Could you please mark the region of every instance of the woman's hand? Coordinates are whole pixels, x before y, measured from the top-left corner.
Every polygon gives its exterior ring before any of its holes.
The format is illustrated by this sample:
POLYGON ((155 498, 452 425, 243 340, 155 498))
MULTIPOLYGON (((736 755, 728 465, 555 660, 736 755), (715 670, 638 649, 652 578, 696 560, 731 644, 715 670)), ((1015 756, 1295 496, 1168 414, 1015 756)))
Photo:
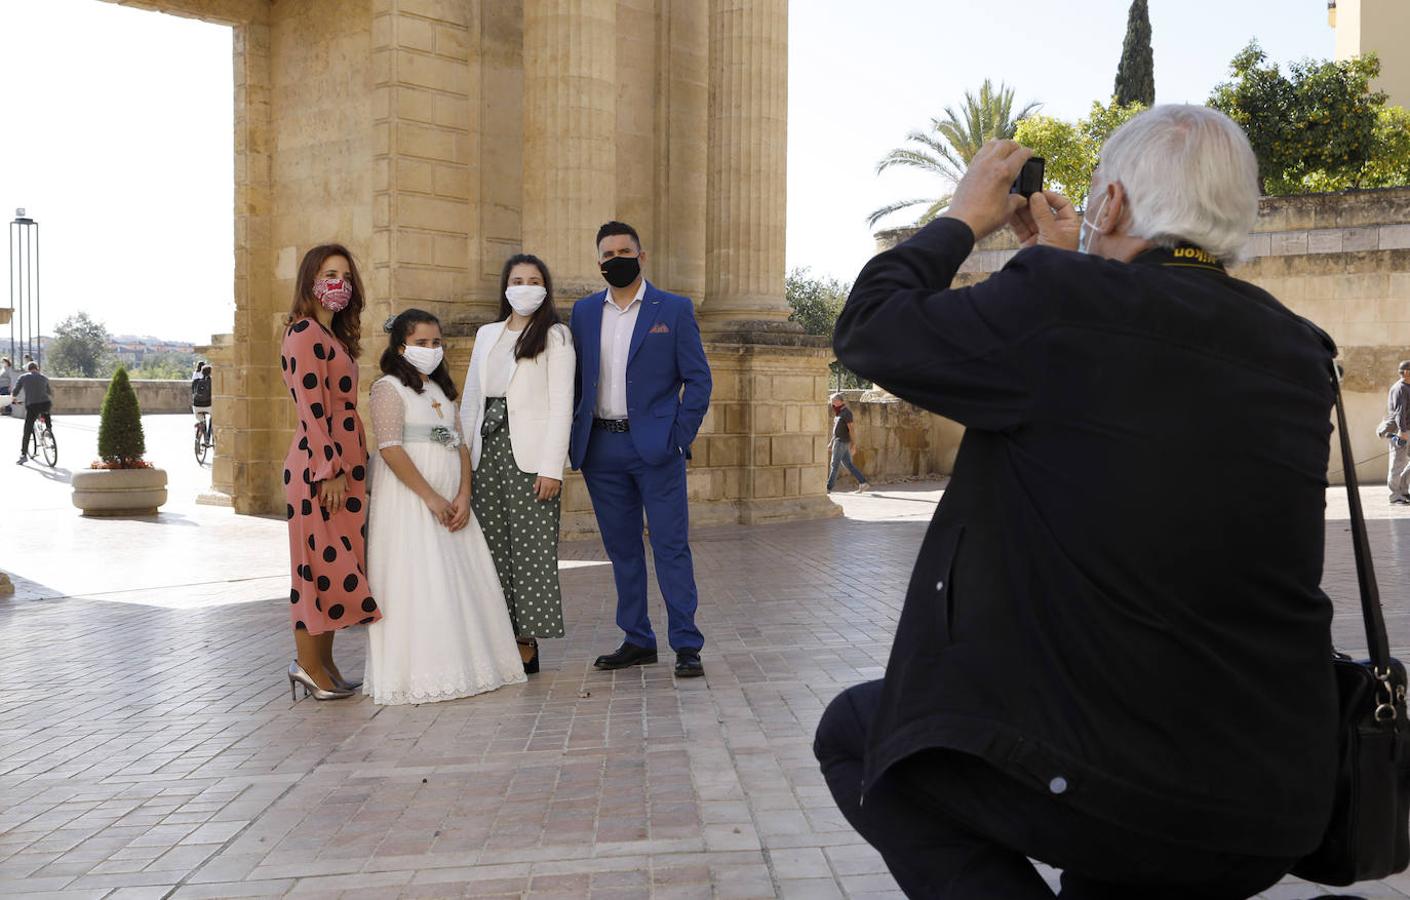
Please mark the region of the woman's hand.
POLYGON ((451 532, 457 532, 465 527, 468 523, 471 513, 470 492, 462 491, 450 505, 450 516, 448 527, 451 532))
POLYGON ((452 503, 440 495, 433 492, 429 497, 425 498, 425 503, 439 524, 444 526, 449 525, 452 515, 452 503))
POLYGON ((318 483, 318 497, 320 505, 331 514, 336 514, 343 508, 344 500, 347 490, 347 484, 345 476, 341 474, 318 483))
POLYGON ((555 479, 543 476, 537 476, 534 481, 533 488, 536 499, 542 503, 553 499, 559 495, 562 483, 561 479, 555 479))

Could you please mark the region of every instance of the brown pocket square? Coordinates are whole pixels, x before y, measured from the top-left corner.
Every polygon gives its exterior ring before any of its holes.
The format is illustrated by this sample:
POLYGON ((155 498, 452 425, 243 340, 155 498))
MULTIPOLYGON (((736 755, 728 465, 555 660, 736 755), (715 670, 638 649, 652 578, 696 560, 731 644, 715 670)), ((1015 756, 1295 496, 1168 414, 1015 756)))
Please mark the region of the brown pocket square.
POLYGON ((657 323, 648 331, 652 334, 665 334, 670 333, 669 327, 664 323, 657 323))

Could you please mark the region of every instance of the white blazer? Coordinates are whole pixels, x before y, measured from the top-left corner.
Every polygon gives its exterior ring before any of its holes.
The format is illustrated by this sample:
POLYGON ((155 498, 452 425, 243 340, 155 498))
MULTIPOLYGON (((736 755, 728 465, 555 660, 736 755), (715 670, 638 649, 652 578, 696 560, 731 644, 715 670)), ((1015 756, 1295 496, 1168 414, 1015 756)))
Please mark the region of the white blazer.
MULTIPOLYGON (((570 330, 564 324, 556 324, 549 331, 545 351, 535 358, 515 361, 505 394, 509 411, 510 437, 515 463, 522 471, 561 481, 567 458, 571 429, 576 359, 570 330)), ((506 327, 505 320, 485 325, 478 329, 465 381, 465 390, 460 409, 463 432, 470 447, 472 468, 478 469, 482 450, 481 424, 484 420, 486 401, 483 391, 487 376, 490 353, 506 327)))

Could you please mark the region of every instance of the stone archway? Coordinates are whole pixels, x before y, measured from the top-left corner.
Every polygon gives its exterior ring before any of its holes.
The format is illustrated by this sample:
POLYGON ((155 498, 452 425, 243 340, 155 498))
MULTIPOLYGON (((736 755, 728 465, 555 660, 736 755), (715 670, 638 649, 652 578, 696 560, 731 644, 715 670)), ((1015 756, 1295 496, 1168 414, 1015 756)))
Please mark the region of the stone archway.
MULTIPOLYGON (((787 0, 359 0, 107 0, 130 6, 228 24, 235 30, 235 321, 232 335, 216 337, 209 352, 218 365, 216 485, 242 514, 283 510, 281 470, 294 422, 278 369, 278 339, 300 253, 316 243, 340 239, 359 257, 372 301, 364 318, 364 385, 371 381, 381 323, 392 310, 422 305, 452 324, 451 365, 463 371, 475 326, 495 317, 500 260, 525 247, 554 268, 560 306, 600 286, 590 240, 600 222, 617 217, 637 224, 652 254, 647 276, 664 288, 695 298, 717 382, 712 408, 696 445, 689 476, 694 515, 699 522, 761 521, 837 514, 825 495, 827 354, 825 344, 787 323, 784 284, 787 0)), ((565 486, 565 532, 593 530, 586 493, 575 478, 565 486)))

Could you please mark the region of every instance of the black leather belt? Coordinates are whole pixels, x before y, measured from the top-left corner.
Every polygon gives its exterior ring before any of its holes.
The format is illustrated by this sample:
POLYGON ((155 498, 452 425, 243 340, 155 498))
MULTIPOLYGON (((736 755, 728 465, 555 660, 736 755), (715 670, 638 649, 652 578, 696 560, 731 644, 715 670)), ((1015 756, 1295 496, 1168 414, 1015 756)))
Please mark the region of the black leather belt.
POLYGON ((619 433, 628 432, 630 428, 628 419, 613 420, 594 417, 593 422, 593 427, 599 429, 611 432, 619 433))

